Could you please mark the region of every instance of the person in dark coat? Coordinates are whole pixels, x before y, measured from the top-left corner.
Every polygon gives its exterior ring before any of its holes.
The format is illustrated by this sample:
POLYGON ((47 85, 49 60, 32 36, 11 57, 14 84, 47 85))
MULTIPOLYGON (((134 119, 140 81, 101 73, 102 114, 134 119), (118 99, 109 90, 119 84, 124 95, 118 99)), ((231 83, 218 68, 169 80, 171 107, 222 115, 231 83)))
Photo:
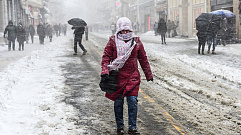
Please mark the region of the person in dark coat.
POLYGON ((59 33, 58 35, 59 27, 56 23, 54 26, 55 35, 58 37, 59 33))
POLYGON ((45 34, 45 29, 42 23, 39 23, 38 27, 37 25, 37 33, 39 37, 40 44, 44 44, 44 40, 45 36, 46 32, 45 34))
POLYGON ((101 79, 105 79, 109 77, 109 72, 113 70, 118 70, 117 84, 117 91, 111 94, 106 92, 105 96, 110 99, 114 101, 114 109, 117 127, 117 134, 124 134, 123 108, 124 101, 124 97, 128 98, 127 99, 128 107, 128 118, 129 122, 128 123, 129 127, 128 134, 136 135, 141 134, 137 130, 136 124, 137 120, 137 99, 141 78, 138 68, 138 60, 143 70, 147 81, 153 81, 153 77, 149 63, 145 52, 144 47, 139 37, 134 37, 131 21, 125 17, 121 17, 117 22, 117 29, 116 34, 111 36, 104 50, 104 53, 102 57, 101 68, 102 68, 101 75, 101 79))
POLYGON ((74 28, 74 37, 75 35, 74 40, 74 52, 76 52, 72 55, 77 55, 77 45, 79 42, 79 47, 83 50, 83 54, 84 56, 87 52, 87 51, 82 44, 82 36, 84 33, 84 29, 86 28, 82 27, 74 27, 76 26, 72 27, 73 30, 74 28))
POLYGON ((198 41, 199 41, 198 48, 198 54, 200 54, 200 50, 202 47, 202 55, 204 55, 205 44, 207 39, 207 33, 208 32, 199 30, 197 33, 198 41))
POLYGON ((15 50, 15 42, 17 31, 17 29, 15 25, 12 24, 14 23, 10 20, 8 23, 8 24, 5 29, 4 34, 4 39, 5 37, 5 36, 8 32, 8 40, 9 42, 8 47, 8 51, 12 50, 11 49, 11 43, 12 45, 12 49, 15 50))
POLYGON ((209 54, 210 52, 211 46, 213 43, 212 50, 212 54, 216 54, 215 49, 217 42, 217 34, 218 32, 221 28, 220 22, 220 18, 215 18, 215 17, 214 15, 211 23, 207 31, 208 37, 208 49, 207 53, 209 54))
POLYGON ((49 24, 48 23, 47 30, 47 34, 50 40, 50 42, 52 42, 53 34, 53 29, 51 25, 49 24))
POLYGON ((24 41, 26 40, 26 36, 25 38, 26 34, 25 29, 24 28, 22 24, 23 23, 19 23, 19 24, 17 28, 17 40, 19 43, 19 51, 21 51, 21 49, 24 50, 24 41))
POLYGON ((62 28, 62 26, 59 22, 58 29, 58 36, 62 35, 61 34, 62 28))
POLYGON ((29 25, 29 31, 31 38, 32 43, 34 43, 34 41, 35 29, 33 25, 29 25))
POLYGON ((161 35, 162 44, 165 43, 166 45, 166 40, 165 36, 167 31, 167 28, 165 20, 162 18, 161 17, 158 23, 157 33, 161 35))
POLYGON ((87 26, 85 26, 85 35, 87 41, 88 39, 88 35, 89 27, 87 26))
POLYGON ((209 34, 208 35, 210 27, 212 21, 213 15, 208 13, 202 13, 199 17, 195 19, 196 25, 197 35, 199 43, 198 44, 198 54, 201 54, 201 52, 203 56, 204 54, 205 44, 207 40, 207 37, 209 34))
POLYGON ((29 27, 27 25, 25 28, 25 34, 26 32, 25 39, 26 37, 26 42, 28 45, 30 30, 29 32, 29 27))

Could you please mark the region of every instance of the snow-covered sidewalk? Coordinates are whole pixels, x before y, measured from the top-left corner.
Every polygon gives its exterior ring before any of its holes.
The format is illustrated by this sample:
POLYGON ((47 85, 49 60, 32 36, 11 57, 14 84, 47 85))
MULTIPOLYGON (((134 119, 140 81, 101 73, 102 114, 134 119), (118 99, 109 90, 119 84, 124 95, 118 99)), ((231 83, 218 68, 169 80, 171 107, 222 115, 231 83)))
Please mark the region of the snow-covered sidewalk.
POLYGON ((0 135, 20 135, 53 134, 57 135, 76 134, 82 129, 76 129, 75 123, 70 119, 75 119, 77 112, 71 105, 66 104, 62 101, 65 95, 62 90, 66 89, 64 83, 65 79, 62 75, 62 69, 58 66, 65 63, 65 58, 60 56, 64 55, 68 46, 69 38, 65 37, 61 37, 51 43, 45 45, 45 46, 42 50, 34 51, 29 55, 10 65, 1 72, 0 73, 0 120, 0 135))

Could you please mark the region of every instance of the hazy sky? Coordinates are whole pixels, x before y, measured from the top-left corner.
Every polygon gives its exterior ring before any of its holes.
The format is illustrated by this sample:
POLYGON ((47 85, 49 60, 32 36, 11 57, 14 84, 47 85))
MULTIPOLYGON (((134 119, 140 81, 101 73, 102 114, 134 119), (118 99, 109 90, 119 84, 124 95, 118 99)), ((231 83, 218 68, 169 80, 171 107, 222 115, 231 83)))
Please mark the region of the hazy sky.
POLYGON ((64 11, 66 14, 66 19, 69 20, 69 19, 77 17, 85 20, 87 21, 90 19, 87 16, 89 7, 85 6, 87 5, 85 1, 87 0, 67 0, 65 1, 65 5, 66 9, 65 7, 64 11))

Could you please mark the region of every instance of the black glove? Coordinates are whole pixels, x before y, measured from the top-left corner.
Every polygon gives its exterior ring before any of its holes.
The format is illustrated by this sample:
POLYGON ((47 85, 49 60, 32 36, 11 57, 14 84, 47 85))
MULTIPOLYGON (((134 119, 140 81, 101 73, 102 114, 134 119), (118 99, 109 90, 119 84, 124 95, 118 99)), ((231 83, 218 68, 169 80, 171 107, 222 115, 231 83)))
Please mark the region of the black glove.
POLYGON ((71 29, 73 29, 71 30, 75 29, 74 25, 71 29))
POLYGON ((107 79, 108 77, 109 79, 109 75, 107 74, 102 74, 101 76, 101 80, 103 80, 103 81, 107 79))
POLYGON ((153 83, 153 78, 146 81, 149 81, 147 82, 152 81, 153 83))
POLYGON ((5 38, 5 33, 3 37, 5 38))

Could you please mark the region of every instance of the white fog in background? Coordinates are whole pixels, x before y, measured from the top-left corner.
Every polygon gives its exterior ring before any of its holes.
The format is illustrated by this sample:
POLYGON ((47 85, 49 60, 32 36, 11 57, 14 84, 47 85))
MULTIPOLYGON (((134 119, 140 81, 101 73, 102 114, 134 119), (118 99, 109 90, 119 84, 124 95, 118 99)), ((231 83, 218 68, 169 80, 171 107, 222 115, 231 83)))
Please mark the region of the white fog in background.
POLYGON ((94 7, 98 4, 98 0, 96 3, 95 0, 65 0, 64 3, 64 7, 63 11, 65 14, 65 18, 63 18, 63 22, 67 22, 69 19, 76 18, 80 18, 84 20, 89 24, 93 23, 96 18, 94 15, 96 7, 94 7))

